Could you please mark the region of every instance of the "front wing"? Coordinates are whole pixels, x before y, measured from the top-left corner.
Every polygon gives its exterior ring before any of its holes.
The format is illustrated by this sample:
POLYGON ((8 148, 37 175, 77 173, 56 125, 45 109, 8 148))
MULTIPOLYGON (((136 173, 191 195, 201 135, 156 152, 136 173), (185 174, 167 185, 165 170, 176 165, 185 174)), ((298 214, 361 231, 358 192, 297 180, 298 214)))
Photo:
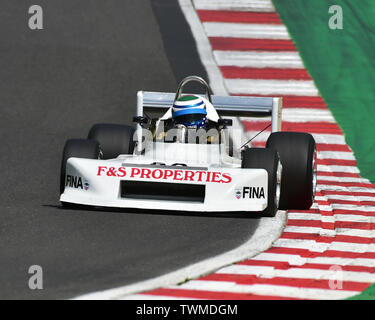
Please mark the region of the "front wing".
POLYGON ((238 211, 263 211, 267 206, 267 198, 268 172, 263 169, 226 168, 146 165, 142 164, 126 164, 119 160, 98 160, 75 158, 70 158, 67 162, 65 182, 65 189, 60 198, 62 202, 95 206, 129 208, 209 212, 238 211))

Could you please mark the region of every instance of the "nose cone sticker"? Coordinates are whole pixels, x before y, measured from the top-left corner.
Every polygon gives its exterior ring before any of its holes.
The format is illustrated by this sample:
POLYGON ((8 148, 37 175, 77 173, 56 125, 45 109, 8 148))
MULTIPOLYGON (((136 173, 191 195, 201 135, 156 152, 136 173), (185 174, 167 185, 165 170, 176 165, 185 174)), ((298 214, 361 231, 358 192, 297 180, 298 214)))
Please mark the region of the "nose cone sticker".
POLYGON ((240 199, 241 197, 241 190, 240 189, 236 189, 235 191, 235 195, 237 199, 240 199))

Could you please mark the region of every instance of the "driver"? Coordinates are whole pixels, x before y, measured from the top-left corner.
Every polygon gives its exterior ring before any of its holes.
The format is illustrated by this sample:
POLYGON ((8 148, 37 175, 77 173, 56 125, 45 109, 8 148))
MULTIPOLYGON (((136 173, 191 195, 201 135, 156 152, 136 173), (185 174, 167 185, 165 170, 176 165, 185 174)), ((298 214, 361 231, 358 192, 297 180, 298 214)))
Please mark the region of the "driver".
MULTIPOLYGON (((177 129, 177 137, 173 140, 176 142, 187 142, 189 135, 187 130, 193 130, 196 132, 198 141, 203 134, 200 129, 206 131, 211 128, 215 128, 215 124, 219 121, 219 117, 211 102, 204 98, 198 95, 191 95, 181 95, 168 110, 159 120, 159 123, 163 121, 164 125, 158 130, 159 124, 156 124, 155 138, 160 139, 165 136, 170 129, 175 128, 177 129)), ((209 143, 213 142, 213 138, 206 134, 206 138, 209 143)))
POLYGON ((204 100, 200 97, 195 95, 185 95, 177 99, 174 104, 172 108, 172 121, 174 128, 181 124, 187 128, 196 128, 194 129, 206 128, 207 124, 207 113, 205 104, 204 100))

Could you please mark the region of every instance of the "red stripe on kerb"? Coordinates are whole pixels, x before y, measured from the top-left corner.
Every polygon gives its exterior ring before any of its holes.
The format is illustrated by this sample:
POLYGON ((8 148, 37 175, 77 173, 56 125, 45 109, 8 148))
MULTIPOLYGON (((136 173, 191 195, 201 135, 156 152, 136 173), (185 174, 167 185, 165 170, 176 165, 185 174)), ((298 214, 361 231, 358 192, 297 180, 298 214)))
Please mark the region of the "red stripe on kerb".
MULTIPOLYGON (((344 182, 334 181, 330 181, 320 180, 318 177, 318 184, 325 185, 335 185, 345 187, 359 187, 363 188, 374 189, 375 187, 375 185, 370 183, 354 182, 344 182)), ((335 161, 339 162, 335 159, 323 159, 326 160, 332 160, 333 164, 335 161)), ((319 163, 319 159, 318 158, 317 164, 321 164, 323 163, 319 163)), ((343 161, 351 161, 349 160, 340 160, 343 161)))
POLYGON ((308 227, 313 227, 327 229, 334 230, 335 226, 335 223, 327 222, 323 222, 319 220, 305 220, 289 219, 287 223, 287 226, 291 226, 308 227))
POLYGON ((362 258, 375 259, 375 252, 366 252, 362 253, 345 251, 331 250, 327 250, 323 252, 317 252, 311 251, 307 249, 293 248, 276 247, 272 247, 266 251, 266 253, 285 254, 297 255, 303 258, 329 257, 344 258, 362 258))
POLYGON ((291 268, 296 269, 307 269, 330 270, 331 268, 340 267, 343 271, 356 272, 364 272, 375 273, 375 267, 358 266, 352 265, 338 265, 324 264, 306 263, 302 265, 291 265, 287 262, 274 261, 266 260, 247 260, 238 263, 237 265, 259 266, 270 267, 281 270, 286 270, 291 268))
POLYGON ((329 200, 331 204, 346 204, 360 206, 375 206, 375 201, 365 201, 361 200, 353 201, 349 200, 335 199, 329 200))
POLYGON ((310 240, 314 240, 318 242, 327 243, 338 242, 353 243, 368 244, 375 243, 375 239, 371 238, 357 236, 353 236, 337 235, 333 237, 324 236, 320 236, 319 234, 304 233, 290 232, 284 232, 281 236, 280 238, 285 239, 289 239, 310 240))
MULTIPOLYGON (((354 160, 349 160, 331 159, 319 159, 318 157, 317 164, 322 165, 330 166, 331 165, 345 166, 349 166, 356 167, 356 161, 354 160)), ((330 185, 332 181, 321 181, 322 184, 325 184, 330 185)), ((335 184, 334 182, 333 184, 335 184)))
POLYGON ((197 10, 199 17, 202 22, 216 22, 239 23, 266 24, 282 24, 282 23, 277 13, 253 12, 228 11, 222 10, 223 11, 211 10, 197 10))
MULTIPOLYGON (((348 152, 352 152, 348 146, 349 145, 341 144, 330 144, 322 143, 318 143, 316 144, 318 152, 319 151, 331 151, 348 152)), ((259 147, 264 147, 266 143, 266 141, 254 141, 252 144, 259 147)), ((341 175, 339 174, 346 174, 343 172, 332 172, 332 175, 339 176, 341 175)), ((347 173, 354 176, 359 176, 359 174, 355 173, 347 173)))
POLYGON ((229 66, 221 66, 220 68, 224 77, 230 79, 268 79, 299 80, 311 80, 311 78, 305 69, 289 69, 267 68, 252 68, 229 66))
POLYGON ((353 222, 341 221, 337 221, 333 223, 327 222, 323 222, 319 220, 318 220, 289 219, 287 225, 290 226, 312 227, 316 227, 318 228, 324 226, 328 227, 353 229, 362 230, 374 230, 375 228, 375 223, 363 222, 353 222))
POLYGON ((352 191, 347 191, 329 190, 320 190, 320 191, 323 196, 326 195, 342 195, 359 196, 363 196, 374 197, 375 200, 375 193, 373 192, 352 191))
POLYGON ((358 173, 342 172, 334 172, 318 171, 318 175, 321 176, 325 176, 342 177, 351 177, 360 178, 359 174, 358 173))
MULTIPOLYGON (((283 286, 298 287, 312 288, 321 289, 330 289, 331 280, 315 279, 311 279, 280 277, 267 278, 257 277, 256 275, 230 274, 221 274, 212 274, 204 277, 198 280, 215 281, 224 281, 233 282, 240 285, 251 285, 262 284, 283 286)), ((350 281, 343 281, 341 290, 357 291, 361 291, 366 289, 371 283, 365 283, 350 281)))
POLYGON ((334 144, 318 143, 317 146, 317 150, 320 151, 331 151, 348 152, 352 152, 347 144, 334 144))
POLYGON ((184 298, 206 299, 211 300, 211 299, 220 300, 289 300, 293 299, 298 300, 297 298, 285 297, 256 295, 250 293, 246 294, 242 293, 218 292, 199 290, 175 289, 162 288, 154 290, 144 293, 148 295, 163 296, 168 296, 184 298))
MULTIPOLYGON (((282 121, 282 131, 306 132, 313 133, 338 134, 342 135, 342 131, 336 123, 322 122, 292 122, 282 121)), ((271 122, 269 121, 258 121, 244 120, 243 123, 246 131, 259 131, 263 129, 271 122)), ((272 129, 268 128, 267 130, 269 131, 272 129)))
POLYGON ((229 51, 246 51, 250 50, 257 51, 280 51, 295 52, 296 48, 294 44, 291 40, 260 39, 237 38, 221 37, 209 37, 210 44, 213 50, 229 51))
POLYGON ((302 131, 313 133, 339 134, 342 134, 342 130, 340 128, 336 123, 322 122, 304 122, 300 123, 283 121, 282 124, 283 131, 302 131))
POLYGON ((283 108, 308 108, 323 109, 327 109, 327 107, 324 101, 321 97, 317 96, 318 97, 298 96, 283 96, 283 108))
POLYGON ((375 223, 363 222, 354 222, 340 221, 336 221, 335 223, 335 227, 338 228, 354 229, 363 230, 375 230, 375 223))
POLYGON ((368 216, 375 217, 375 211, 362 211, 354 209, 353 210, 347 209, 333 209, 332 213, 335 214, 339 214, 346 215, 344 214, 353 215, 368 216))
POLYGON ((255 141, 255 140, 251 142, 251 145, 254 147, 265 147, 266 145, 266 141, 255 141))
POLYGON ((332 204, 327 200, 315 200, 316 203, 321 206, 326 205, 328 206, 332 204))

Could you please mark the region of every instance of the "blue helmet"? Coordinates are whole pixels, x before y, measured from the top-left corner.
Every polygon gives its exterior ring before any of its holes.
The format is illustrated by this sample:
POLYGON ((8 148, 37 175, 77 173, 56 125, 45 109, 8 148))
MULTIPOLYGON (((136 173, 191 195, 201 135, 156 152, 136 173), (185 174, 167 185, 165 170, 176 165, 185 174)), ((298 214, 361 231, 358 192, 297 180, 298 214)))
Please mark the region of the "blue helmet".
POLYGON ((172 118, 175 125, 180 124, 190 127, 201 128, 206 126, 207 122, 207 113, 205 103, 201 97, 194 95, 185 95, 177 99, 174 104, 172 110, 172 118))

